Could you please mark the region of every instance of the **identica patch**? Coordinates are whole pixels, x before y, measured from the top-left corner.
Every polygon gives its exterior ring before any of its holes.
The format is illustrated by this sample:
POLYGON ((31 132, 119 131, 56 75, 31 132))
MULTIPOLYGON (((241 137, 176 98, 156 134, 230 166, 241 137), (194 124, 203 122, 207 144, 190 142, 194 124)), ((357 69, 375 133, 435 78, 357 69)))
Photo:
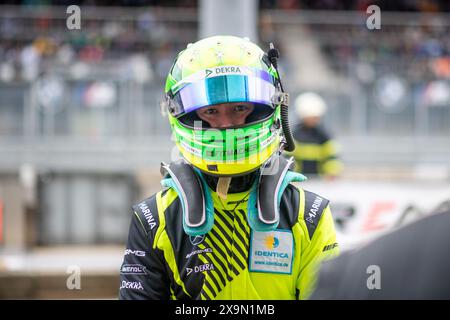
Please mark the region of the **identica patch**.
POLYGON ((262 232, 252 231, 250 242, 250 253, 249 270, 252 272, 261 272, 285 274, 292 274, 293 249, 294 248, 292 231, 288 230, 275 230, 277 231, 262 232))

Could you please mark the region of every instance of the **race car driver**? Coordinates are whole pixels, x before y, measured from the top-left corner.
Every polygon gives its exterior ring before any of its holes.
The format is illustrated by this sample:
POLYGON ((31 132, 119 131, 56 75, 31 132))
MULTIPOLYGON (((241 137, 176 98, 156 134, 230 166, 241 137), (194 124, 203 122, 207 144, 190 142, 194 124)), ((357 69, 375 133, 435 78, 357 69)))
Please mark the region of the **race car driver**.
POLYGON ((287 118, 288 95, 284 93, 277 67, 277 51, 273 47, 266 53, 247 39, 231 36, 213 36, 189 45, 176 58, 166 80, 166 106, 171 127, 183 159, 161 165, 163 190, 134 206, 120 278, 119 299, 306 299, 312 291, 319 262, 339 254, 329 201, 292 183, 303 181, 305 176, 290 170, 294 160, 281 157, 282 148, 293 149, 287 118))

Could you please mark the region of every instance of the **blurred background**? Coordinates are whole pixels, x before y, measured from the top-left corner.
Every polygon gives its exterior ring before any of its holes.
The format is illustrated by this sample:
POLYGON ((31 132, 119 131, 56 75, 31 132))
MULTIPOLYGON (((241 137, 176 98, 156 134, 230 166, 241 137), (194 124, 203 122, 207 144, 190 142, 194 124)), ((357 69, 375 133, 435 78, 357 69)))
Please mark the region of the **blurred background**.
MULTIPOLYGON (((209 35, 224 33, 246 36, 266 49, 271 41, 280 49, 280 70, 285 88, 293 99, 302 92, 313 91, 321 95, 329 106, 323 124, 340 145, 339 155, 344 165, 343 175, 332 181, 312 179, 302 186, 331 199, 341 250, 351 249, 409 222, 450 206, 450 2, 442 0, 403 0, 399 1, 333 0, 162 1, 154 0, 78 1, 26 0, 1 2, 0 9, 0 298, 45 299, 117 298, 119 273, 129 225, 132 204, 160 190, 159 162, 170 161, 174 148, 167 119, 161 116, 159 104, 163 97, 164 82, 174 57, 189 43, 209 35), (373 3, 381 8, 381 29, 368 30, 366 8, 373 3), (67 6, 77 4, 81 11, 81 29, 67 29, 67 6), (66 286, 73 266, 78 267, 81 274, 81 288, 71 290, 66 286)), ((298 120, 292 111, 290 121, 294 125, 298 120)))

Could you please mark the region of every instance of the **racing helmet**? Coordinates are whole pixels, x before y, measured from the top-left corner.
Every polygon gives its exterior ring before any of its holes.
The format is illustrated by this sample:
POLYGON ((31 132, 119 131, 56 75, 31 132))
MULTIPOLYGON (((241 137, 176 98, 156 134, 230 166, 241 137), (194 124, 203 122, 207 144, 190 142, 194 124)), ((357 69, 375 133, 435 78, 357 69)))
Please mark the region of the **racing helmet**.
POLYGON ((180 52, 176 58, 167 77, 165 89, 165 103, 172 132, 174 136, 176 145, 184 159, 193 166, 205 173, 216 176, 239 176, 256 170, 263 164, 279 149, 281 136, 280 106, 274 98, 278 91, 279 74, 262 49, 247 39, 233 36, 213 36, 188 45, 186 49, 180 52), (243 125, 226 128, 212 128, 198 117, 196 110, 206 106, 233 102, 249 102, 255 106, 243 125))

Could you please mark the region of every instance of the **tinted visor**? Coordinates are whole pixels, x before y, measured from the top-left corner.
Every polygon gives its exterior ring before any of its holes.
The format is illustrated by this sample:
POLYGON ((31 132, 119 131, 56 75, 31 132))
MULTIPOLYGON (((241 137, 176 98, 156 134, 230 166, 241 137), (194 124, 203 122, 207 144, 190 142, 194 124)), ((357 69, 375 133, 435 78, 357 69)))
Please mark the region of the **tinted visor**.
POLYGON ((250 74, 234 74, 222 75, 201 79, 195 82, 187 84, 178 91, 173 97, 170 102, 171 111, 173 116, 177 117, 196 110, 205 106, 233 102, 252 102, 272 106, 272 98, 275 93, 275 88, 272 76, 267 72, 259 70, 250 74))

